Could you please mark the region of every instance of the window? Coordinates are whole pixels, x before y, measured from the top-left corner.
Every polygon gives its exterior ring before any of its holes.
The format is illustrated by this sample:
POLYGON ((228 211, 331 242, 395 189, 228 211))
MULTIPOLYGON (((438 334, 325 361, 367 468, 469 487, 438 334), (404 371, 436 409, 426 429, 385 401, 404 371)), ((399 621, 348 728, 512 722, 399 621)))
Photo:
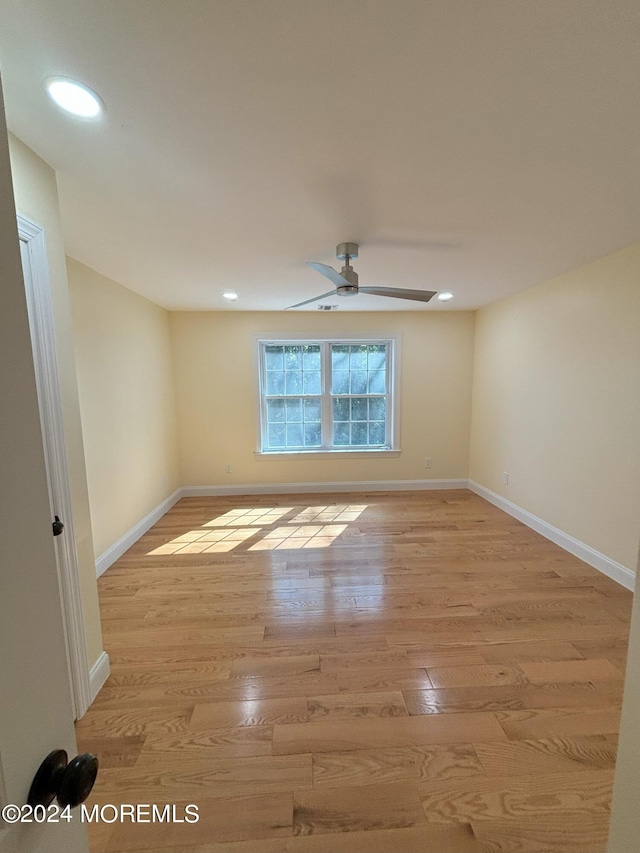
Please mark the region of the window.
POLYGON ((393 387, 394 340, 356 341, 263 341, 259 343, 260 373, 260 448, 262 453, 337 451, 355 450, 378 451, 394 448, 393 387))

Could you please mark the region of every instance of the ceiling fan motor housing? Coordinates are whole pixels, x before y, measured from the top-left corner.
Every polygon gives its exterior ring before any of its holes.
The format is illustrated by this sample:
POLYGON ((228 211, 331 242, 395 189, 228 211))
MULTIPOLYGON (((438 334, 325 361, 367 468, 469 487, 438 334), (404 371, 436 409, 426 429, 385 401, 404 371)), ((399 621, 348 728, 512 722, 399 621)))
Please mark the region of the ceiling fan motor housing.
POLYGON ((351 242, 344 242, 337 245, 336 250, 336 256, 338 260, 345 261, 348 255, 349 260, 357 259, 359 247, 357 243, 351 242))
POLYGON ((353 291, 357 293, 358 285, 358 275, 351 266, 344 265, 341 270, 340 275, 344 279, 349 283, 348 287, 345 283, 344 288, 341 286, 337 287, 339 292, 343 289, 349 292, 353 291))

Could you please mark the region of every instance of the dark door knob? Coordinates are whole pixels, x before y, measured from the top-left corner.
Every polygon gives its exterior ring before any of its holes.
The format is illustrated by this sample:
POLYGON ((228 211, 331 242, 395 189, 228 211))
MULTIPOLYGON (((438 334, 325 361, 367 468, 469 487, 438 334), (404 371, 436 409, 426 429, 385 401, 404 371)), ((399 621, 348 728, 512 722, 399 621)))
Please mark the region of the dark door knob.
POLYGON ((74 807, 85 801, 92 790, 98 771, 98 760, 96 756, 88 753, 78 755, 67 764, 67 753, 63 750, 54 750, 44 759, 35 776, 28 795, 28 804, 32 806, 41 805, 46 807, 52 803, 55 797, 61 807, 74 807))
POLYGON ((58 536, 62 533, 64 529, 64 524, 56 514, 55 519, 52 523, 53 536, 58 536))

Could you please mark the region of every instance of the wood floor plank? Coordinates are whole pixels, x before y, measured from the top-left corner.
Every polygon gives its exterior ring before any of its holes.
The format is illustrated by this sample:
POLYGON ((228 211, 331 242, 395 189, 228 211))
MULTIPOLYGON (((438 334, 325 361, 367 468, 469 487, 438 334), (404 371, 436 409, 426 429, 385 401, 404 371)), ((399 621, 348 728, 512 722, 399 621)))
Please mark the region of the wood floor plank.
POLYGON ((105 686, 96 703, 96 709, 144 707, 150 705, 172 704, 189 702, 194 703, 210 701, 246 701, 252 699, 280 699, 336 693, 339 689, 337 676, 330 674, 321 674, 318 670, 307 673, 285 676, 243 677, 214 680, 208 683, 204 680, 192 683, 186 679, 181 685, 173 684, 167 686, 145 685, 126 687, 117 687, 105 686))
POLYGON ((313 755, 313 788, 357 786, 404 781, 417 781, 429 779, 447 779, 462 776, 484 774, 484 768, 471 744, 455 744, 450 746, 413 746, 378 749, 319 753, 313 755))
POLYGON ((364 668, 360 670, 356 669, 340 670, 334 674, 340 691, 361 692, 373 691, 378 692, 412 689, 429 689, 432 685, 425 669, 417 668, 389 668, 375 669, 364 668))
POLYGON ((127 710, 101 710, 97 708, 76 723, 76 732, 79 739, 86 736, 129 737, 161 732, 183 732, 187 730, 194 706, 192 702, 188 705, 168 705, 164 707, 146 707, 127 710))
POLYGON ((435 688, 446 687, 470 687, 484 685, 522 684, 528 680, 523 671, 518 665, 483 664, 481 665, 473 665, 427 668, 427 673, 432 683, 435 688))
POLYGON ((362 831, 354 831, 326 834, 296 836, 290 839, 262 840, 258 842, 236 842, 184 848, 182 853, 254 853, 258 850, 262 853, 330 853, 397 853, 486 853, 487 847, 480 843, 474 835, 470 825, 461 823, 456 825, 440 825, 428 824, 405 828, 362 831))
POLYGON ((588 660, 557 661, 549 662, 523 662, 521 666, 530 682, 535 683, 554 683, 587 681, 592 682, 600 682, 609 680, 622 681, 622 675, 619 669, 606 659, 596 660, 590 659, 588 660))
POLYGON ((316 654, 276 656, 267 658, 263 657, 244 657, 234 660, 231 667, 231 676, 254 677, 297 674, 316 671, 320 670, 320 657, 316 654))
POLYGON ((455 649, 447 651, 436 651, 424 645, 421 649, 415 648, 406 649, 409 665, 415 667, 436 668, 483 665, 488 662, 484 656, 474 646, 467 649, 455 649))
POLYGON ((473 821, 471 825, 475 836, 484 850, 514 853, 591 853, 601 853, 606 849, 609 822, 607 814, 589 814, 580 816, 579 820, 568 820, 563 815, 540 818, 520 815, 517 819, 506 819, 473 821))
POLYGON ((541 641, 521 642, 487 645, 482 646, 481 654, 486 663, 501 663, 534 661, 577 660, 586 657, 572 643, 559 641, 555 642, 541 641))
POLYGON ((152 734, 146 736, 142 752, 146 756, 160 754, 165 761, 177 760, 189 763, 192 755, 195 758, 237 757, 257 755, 271 755, 273 730, 271 726, 245 726, 207 730, 203 732, 190 731, 172 735, 152 734))
POLYGON ((307 791, 294 794, 293 830, 295 835, 305 835, 351 831, 364 831, 408 827, 425 824, 426 820, 416 786, 410 783, 397 783, 385 785, 371 785, 365 788, 345 788, 307 791))
POLYGON ((568 708, 575 705, 584 708, 609 708, 619 706, 622 696, 622 690, 618 682, 611 681, 600 684, 584 682, 562 684, 520 685, 506 685, 431 689, 403 690, 406 707, 410 715, 480 711, 519 710, 545 708, 568 708))
POLYGON ((373 692, 358 693, 344 692, 337 694, 308 698, 308 720, 335 719, 345 719, 371 717, 378 717, 383 718, 408 716, 408 714, 401 691, 373 692))
POLYGON ((103 769, 98 796, 109 801, 122 797, 128 802, 147 802, 165 803, 184 798, 195 803, 202 799, 304 790, 312 787, 312 762, 311 755, 231 757, 221 758, 208 755, 204 758, 189 756, 188 764, 182 756, 178 761, 168 761, 165 753, 144 753, 133 768, 103 769))
MULTIPOLYGON (((232 841, 250 839, 268 839, 289 837, 292 833, 293 795, 289 793, 279 793, 208 800, 202 799, 197 803, 199 820, 195 823, 141 823, 119 822, 115 824, 106 846, 107 853, 121 853, 128 850, 182 851, 195 844, 210 845, 214 842, 232 841)), ((173 802, 178 814, 183 814, 186 806, 191 803, 187 800, 173 802)))
POLYGON ((122 736, 118 735, 111 737, 90 735, 90 733, 77 737, 79 753, 85 752, 100 756, 100 769, 133 767, 139 758, 148 736, 122 736))
POLYGON ((195 705, 190 722, 190 730, 196 730, 219 728, 229 726, 254 726, 301 722, 307 719, 307 701, 303 698, 284 698, 282 699, 260 699, 236 702, 202 702, 195 705))
POLYGON ((487 713, 440 715, 418 717, 399 717, 391 719, 371 719, 309 722, 300 724, 278 725, 274 726, 273 749, 275 754, 336 751, 378 747, 404 746, 414 744, 442 744, 460 742, 506 739, 506 735, 493 714, 487 713))
POLYGON ((487 775, 494 776, 541 774, 575 772, 581 770, 614 769, 617 750, 617 735, 594 735, 592 736, 557 738, 517 741, 506 743, 495 742, 474 745, 475 751, 487 775))
POLYGON ((98 580, 105 647, 111 661, 111 677, 76 728, 79 748, 98 753, 102 769, 88 803, 197 802, 201 815, 198 824, 118 824, 89 826, 93 852, 218 853, 457 853, 584 853, 604 850, 623 683, 632 594, 471 492, 456 490, 325 495, 184 497, 98 580), (299 528, 320 523, 341 526, 336 539, 316 547, 270 549, 276 528, 299 528), (225 534, 234 535, 232 551, 214 550, 225 534))
POLYGON ((618 709, 612 708, 602 710, 562 709, 550 709, 518 711, 497 711, 496 716, 501 726, 511 740, 546 737, 557 737, 598 734, 615 734, 618 730, 620 713, 618 709))
POLYGON ((360 671, 364 669, 407 668, 411 667, 405 650, 385 650, 371 653, 339 654, 322 654, 320 661, 320 665, 323 672, 342 672, 346 670, 355 670, 360 671))
POLYGON ((476 822, 505 818, 536 817, 543 822, 549 817, 564 815, 565 819, 579 822, 582 816, 608 815, 614 772, 601 770, 572 773, 508 777, 475 777, 458 779, 448 782, 433 782, 417 783, 427 819, 433 823, 464 822, 476 822))

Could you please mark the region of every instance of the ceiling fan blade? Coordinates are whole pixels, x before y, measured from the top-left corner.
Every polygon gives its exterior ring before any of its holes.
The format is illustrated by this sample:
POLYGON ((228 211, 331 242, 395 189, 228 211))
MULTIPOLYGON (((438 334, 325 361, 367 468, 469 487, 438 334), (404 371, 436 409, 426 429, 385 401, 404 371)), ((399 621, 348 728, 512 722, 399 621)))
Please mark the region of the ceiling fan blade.
POLYGON ((426 291, 411 289, 383 287, 359 287, 359 292, 374 295, 398 298, 424 302, 428 302, 438 293, 434 291, 426 291))
POLYGON ((329 292, 315 297, 297 304, 288 307, 284 310, 288 310, 306 305, 324 298, 328 296, 332 296, 336 294, 335 289, 329 292))
POLYGON ((307 265, 319 272, 326 277, 336 285, 336 287, 351 286, 350 282, 344 278, 336 270, 329 266, 321 263, 313 262, 307 262, 307 265))

